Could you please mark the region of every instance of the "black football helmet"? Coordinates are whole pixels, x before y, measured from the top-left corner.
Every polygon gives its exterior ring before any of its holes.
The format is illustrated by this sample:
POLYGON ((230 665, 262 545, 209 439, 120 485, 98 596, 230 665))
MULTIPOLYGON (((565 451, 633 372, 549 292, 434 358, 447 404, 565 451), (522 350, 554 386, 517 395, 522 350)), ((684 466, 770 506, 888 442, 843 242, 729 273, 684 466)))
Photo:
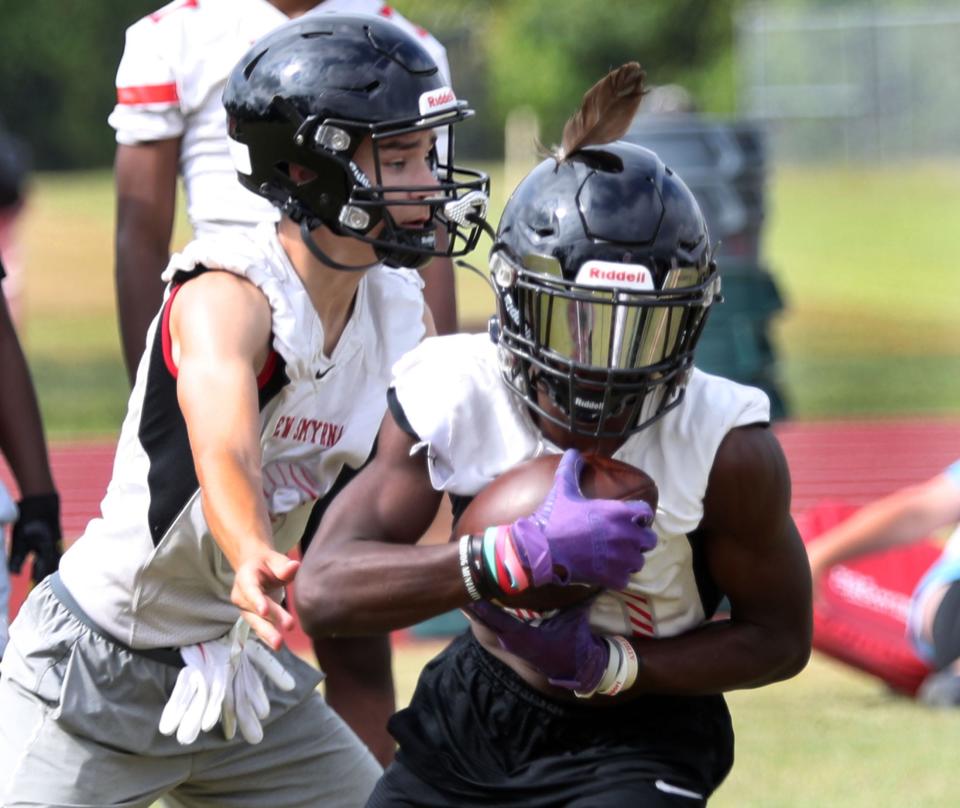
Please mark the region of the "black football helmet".
MULTIPOLYGON (((390 266, 419 267, 436 254, 461 255, 474 248, 480 231, 472 219, 484 213, 489 185, 486 174, 454 166, 454 125, 474 114, 464 101, 457 99, 430 56, 416 40, 388 21, 371 15, 312 14, 286 23, 255 43, 232 71, 223 94, 233 155, 241 184, 268 199, 301 224, 301 232, 312 251, 319 251, 308 231, 323 224, 339 235, 351 236, 372 244, 379 259, 390 266), (448 131, 447 157, 441 161, 434 150, 435 187, 383 187, 378 146, 384 138, 443 127, 448 131), (390 205, 410 204, 430 207, 430 221, 421 229, 399 228, 387 211, 385 191, 430 193, 428 199, 390 200, 390 205), (371 178, 358 168, 352 156, 367 135, 372 141, 376 172, 371 178), (301 165, 316 173, 313 179, 297 184, 290 179, 289 165, 301 165), (438 225, 449 232, 448 248, 439 252, 434 241, 438 225), (370 233, 382 221, 385 227, 374 236, 370 233)), ((337 265, 321 253, 318 257, 342 269, 364 268, 337 265)))
POLYGON ((547 158, 522 180, 505 207, 490 257, 490 268, 498 301, 498 314, 491 324, 491 334, 499 344, 501 369, 508 385, 541 417, 586 437, 623 437, 646 427, 680 402, 693 361, 693 353, 711 305, 718 297, 720 284, 703 215, 689 188, 652 151, 620 141, 582 149, 561 162, 547 158), (543 396, 554 406, 545 410, 543 396))

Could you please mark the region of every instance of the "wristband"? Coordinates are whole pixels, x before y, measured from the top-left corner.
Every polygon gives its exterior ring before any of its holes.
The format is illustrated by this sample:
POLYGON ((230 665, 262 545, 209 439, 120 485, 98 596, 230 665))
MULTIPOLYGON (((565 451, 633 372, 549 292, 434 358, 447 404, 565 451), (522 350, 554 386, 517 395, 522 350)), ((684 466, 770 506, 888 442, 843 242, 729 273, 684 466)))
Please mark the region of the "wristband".
POLYGON ((617 648, 619 660, 618 668, 613 682, 605 686, 603 682, 597 692, 603 695, 613 696, 632 687, 636 680, 639 670, 639 660, 635 650, 630 642, 626 638, 619 635, 614 635, 604 639, 611 645, 611 657, 614 647, 617 648))
POLYGON ((527 572, 524 568, 507 525, 500 525, 487 528, 483 536, 483 558, 485 567, 491 580, 496 586, 500 594, 515 594, 523 591, 530 587, 531 583, 527 572))
POLYGON ((470 546, 472 537, 468 534, 464 534, 459 541, 459 558, 461 575, 467 592, 473 602, 483 599, 476 583, 472 567, 470 561, 470 546))
POLYGON ((639 660, 635 650, 632 645, 626 638, 619 635, 613 635, 602 637, 608 648, 609 655, 607 666, 597 686, 592 691, 574 691, 576 696, 580 698, 589 698, 596 694, 613 696, 632 687, 636 680, 639 670, 639 660))

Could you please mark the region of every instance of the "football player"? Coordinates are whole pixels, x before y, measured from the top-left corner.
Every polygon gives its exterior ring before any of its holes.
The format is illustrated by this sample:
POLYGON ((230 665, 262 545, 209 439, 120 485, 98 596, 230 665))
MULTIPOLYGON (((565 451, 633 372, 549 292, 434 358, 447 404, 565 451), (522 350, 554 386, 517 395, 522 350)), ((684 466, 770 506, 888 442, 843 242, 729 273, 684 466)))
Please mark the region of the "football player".
POLYGON ((169 289, 148 333, 102 512, 63 556, 60 571, 33 589, 12 625, 0 683, 0 804, 149 806, 163 795, 176 805, 350 806, 363 805, 382 767, 315 690, 321 675, 281 645, 281 632, 294 622, 279 598, 299 566, 285 554, 300 538, 315 502, 370 455, 384 411, 390 366, 432 328, 416 271, 394 268, 417 263, 438 252, 435 230, 445 228, 452 247, 468 249, 479 231, 452 224, 445 211, 485 200, 486 178, 437 159, 436 129, 451 128, 471 114, 417 41, 380 17, 324 14, 289 22, 254 45, 232 72, 224 94, 239 179, 282 208, 279 223, 194 240, 164 270, 169 289))
MULTIPOLYGON (((168 260, 174 221, 177 176, 182 174, 188 216, 195 238, 227 228, 242 228, 277 219, 277 210, 263 199, 238 185, 230 153, 221 98, 230 69, 254 41, 295 16, 323 12, 374 14, 399 26, 426 48, 441 71, 447 85, 451 84, 445 48, 431 35, 379 0, 175 0, 130 26, 116 79, 117 103, 108 120, 116 132, 115 180, 117 193, 116 266, 118 305, 124 356, 131 383, 144 348, 146 331, 162 299, 163 285, 160 276, 168 260)), ((427 298, 441 333, 456 331, 456 310, 450 261, 440 256, 424 269, 427 298)))
MULTIPOLYGON (((869 504, 848 519, 818 537, 807 545, 815 591, 821 586, 830 568, 837 564, 865 555, 912 544, 945 527, 955 526, 960 519, 960 459, 941 472, 922 482, 902 489, 869 504)), ((960 706, 960 529, 955 529, 940 556, 917 583, 912 596, 907 624, 907 634, 917 654, 934 669, 922 683, 917 693, 918 699, 934 707, 960 706)))
POLYGON ((723 692, 768 684, 797 674, 808 660, 811 640, 810 578, 804 550, 790 516, 790 482, 785 458, 769 427, 769 403, 763 392, 696 370, 693 350, 721 287, 702 213, 689 189, 655 154, 636 145, 574 137, 521 181, 504 209, 489 262, 499 307, 491 334, 429 338, 396 364, 376 456, 334 502, 305 558, 295 598, 303 626, 313 635, 388 631, 460 606, 471 616, 471 628, 424 668, 411 703, 389 722, 400 749, 368 806, 701 806, 726 775, 733 761, 733 734, 723 692), (502 473, 530 457, 566 450, 550 494, 534 515, 438 546, 414 546, 447 492, 458 515, 464 503, 502 473), (642 519, 623 522, 611 503, 579 497, 577 486, 582 450, 611 455, 650 473, 660 490, 652 538, 642 519), (495 605, 498 597, 557 582, 604 587, 590 602, 523 620, 495 605), (729 599, 729 617, 713 619, 722 597, 729 599))
MULTIPOLYGON (((324 12, 372 13, 400 27, 428 51, 448 85, 452 87, 445 49, 434 37, 379 0, 176 0, 132 25, 126 33, 126 47, 117 73, 117 104, 108 121, 115 128, 117 142, 115 180, 117 191, 116 266, 118 305, 125 361, 132 381, 144 347, 147 328, 162 300, 163 284, 160 276, 169 259, 178 172, 183 178, 188 218, 196 238, 231 228, 252 228, 261 222, 278 220, 279 208, 237 182, 221 99, 229 71, 253 41, 295 16, 324 12)), ((375 655, 389 658, 389 644, 378 641, 342 638, 316 642, 314 650, 327 676, 325 686, 327 698, 384 764, 392 757, 393 743, 382 727, 394 708, 392 683, 370 678, 368 660, 375 655)), ((442 254, 420 269, 426 282, 425 295, 439 333, 456 331, 456 311, 451 261, 442 254)), ((446 133, 439 131, 438 155, 444 158, 446 133)))

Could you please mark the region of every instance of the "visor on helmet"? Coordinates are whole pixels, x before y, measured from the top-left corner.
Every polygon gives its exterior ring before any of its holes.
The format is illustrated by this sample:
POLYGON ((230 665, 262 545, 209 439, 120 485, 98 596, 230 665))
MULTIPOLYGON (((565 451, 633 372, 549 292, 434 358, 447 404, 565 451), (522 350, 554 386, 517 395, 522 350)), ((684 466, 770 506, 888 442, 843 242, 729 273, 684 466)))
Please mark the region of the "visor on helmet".
POLYGON ((505 311, 501 324, 503 346, 518 359, 514 383, 541 415, 559 423, 555 416, 539 409, 535 398, 521 389, 535 387, 544 391, 568 419, 561 424, 576 433, 599 437, 617 437, 643 428, 680 401, 679 393, 693 360, 693 349, 702 328, 705 312, 719 289, 719 277, 712 268, 675 266, 662 273, 662 288, 656 288, 655 269, 644 265, 588 260, 581 265, 573 282, 564 279, 559 261, 551 256, 527 255, 520 261, 503 248, 491 254, 491 270, 499 287, 505 311))

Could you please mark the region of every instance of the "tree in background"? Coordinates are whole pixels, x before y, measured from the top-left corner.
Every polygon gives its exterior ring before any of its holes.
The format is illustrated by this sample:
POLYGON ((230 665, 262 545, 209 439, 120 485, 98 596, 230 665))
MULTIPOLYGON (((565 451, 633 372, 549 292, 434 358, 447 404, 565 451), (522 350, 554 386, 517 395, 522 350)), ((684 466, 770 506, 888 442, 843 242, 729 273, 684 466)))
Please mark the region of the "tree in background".
MULTIPOLYGON (((728 115, 734 109, 733 16, 739 0, 444 0, 394 0, 399 11, 429 28, 447 46, 457 93, 469 98, 481 114, 464 130, 460 142, 463 152, 488 159, 502 155, 504 118, 514 108, 523 104, 539 111, 545 140, 558 137, 570 103, 613 65, 636 59, 646 68, 651 84, 680 83, 690 89, 702 110, 728 115)), ((31 0, 0 0, 2 27, 0 54, 0 111, 14 132, 30 143, 37 169, 96 168, 111 164, 115 141, 105 120, 114 103, 114 74, 122 51, 124 30, 131 22, 163 5, 163 0, 31 0)))
MULTIPOLYGON (((468 96, 490 120, 494 131, 501 132, 504 119, 513 108, 525 105, 538 110, 545 139, 558 138, 572 98, 577 98, 613 65, 636 59, 646 68, 651 84, 679 83, 690 89, 700 109, 727 116, 734 111, 733 16, 739 0, 605 0, 488 0, 484 2, 452 0, 439 5, 423 0, 397 0, 400 10, 424 21, 447 45, 457 90, 467 94, 462 82, 484 82, 480 92, 472 85, 468 96), (459 42, 469 40, 473 63, 468 71, 460 69, 459 42), (476 64, 477 54, 482 54, 482 66, 476 64)), ((496 140, 497 155, 503 144, 496 140)))
POLYGON ((124 43, 124 30, 131 21, 162 6, 162 0, 30 0, 0 0, 0 41, 0 113, 12 131, 29 142, 36 167, 47 169, 77 168, 109 165, 113 158, 114 137, 105 120, 114 104, 114 76, 124 43))

